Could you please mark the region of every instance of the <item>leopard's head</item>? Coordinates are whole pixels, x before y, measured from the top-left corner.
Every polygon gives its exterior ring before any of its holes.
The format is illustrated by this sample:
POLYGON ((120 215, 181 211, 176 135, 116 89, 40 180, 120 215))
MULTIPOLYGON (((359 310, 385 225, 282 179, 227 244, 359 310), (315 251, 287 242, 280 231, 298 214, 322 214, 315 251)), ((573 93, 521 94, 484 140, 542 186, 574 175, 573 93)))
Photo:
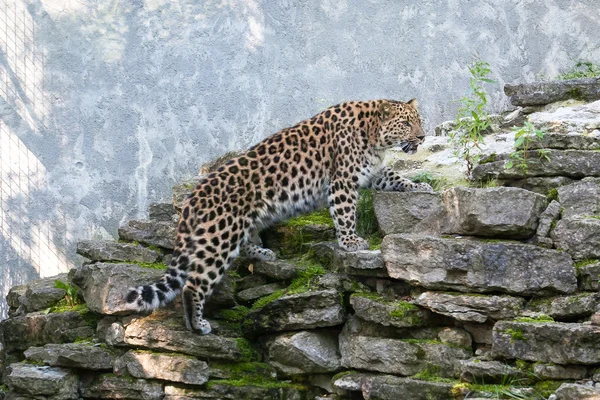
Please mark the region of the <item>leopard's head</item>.
POLYGON ((399 146, 405 152, 409 154, 415 153, 419 145, 424 141, 425 135, 422 129, 422 121, 417 109, 418 101, 415 99, 405 102, 390 100, 381 100, 378 107, 380 118, 380 130, 375 145, 378 148, 387 148, 399 146))

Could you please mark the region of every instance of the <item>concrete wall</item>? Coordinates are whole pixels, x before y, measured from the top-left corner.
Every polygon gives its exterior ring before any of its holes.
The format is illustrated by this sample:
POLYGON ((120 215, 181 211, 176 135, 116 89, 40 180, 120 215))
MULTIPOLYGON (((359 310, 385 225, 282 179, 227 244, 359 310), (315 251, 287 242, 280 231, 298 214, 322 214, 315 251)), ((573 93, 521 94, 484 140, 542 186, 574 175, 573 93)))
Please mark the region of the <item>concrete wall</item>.
POLYGON ((5 294, 8 287, 38 276, 50 276, 80 263, 73 250, 78 239, 115 237, 118 225, 134 217, 144 217, 148 203, 169 199, 172 184, 195 174, 199 165, 226 151, 245 148, 272 133, 337 102, 353 99, 391 98, 403 100, 418 97, 428 128, 455 116, 456 100, 468 91, 468 65, 474 53, 491 63, 498 84, 489 87, 496 111, 506 105, 501 89, 505 82, 532 81, 540 74, 550 78, 579 59, 600 60, 598 41, 600 4, 595 0, 429 0, 417 2, 405 0, 325 0, 303 1, 281 0, 0 0, 0 293, 5 294))

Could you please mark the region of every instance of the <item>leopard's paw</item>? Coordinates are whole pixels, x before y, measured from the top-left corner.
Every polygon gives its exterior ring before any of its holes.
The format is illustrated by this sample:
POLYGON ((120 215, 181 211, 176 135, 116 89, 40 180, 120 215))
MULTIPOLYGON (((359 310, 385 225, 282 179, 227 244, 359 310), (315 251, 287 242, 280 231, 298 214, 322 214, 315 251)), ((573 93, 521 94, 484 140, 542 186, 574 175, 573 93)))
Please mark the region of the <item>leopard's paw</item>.
POLYGON ((417 186, 412 190, 415 192, 420 192, 433 193, 435 192, 433 188, 430 184, 422 182, 420 183, 416 183, 415 185, 417 186))
POLYGON ((368 250, 369 246, 368 242, 364 239, 356 235, 351 235, 340 238, 338 241, 340 246, 343 250, 351 252, 355 251, 364 250, 368 250))

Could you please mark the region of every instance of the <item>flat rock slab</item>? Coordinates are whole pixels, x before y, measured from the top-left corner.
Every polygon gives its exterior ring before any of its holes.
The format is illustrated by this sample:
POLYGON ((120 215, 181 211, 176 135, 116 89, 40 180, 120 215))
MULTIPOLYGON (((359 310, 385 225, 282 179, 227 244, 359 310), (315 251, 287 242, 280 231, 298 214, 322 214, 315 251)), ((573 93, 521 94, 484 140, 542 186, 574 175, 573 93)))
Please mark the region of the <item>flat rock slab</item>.
POLYGON ((559 296, 550 298, 538 299, 534 299, 527 308, 531 311, 549 316, 555 319, 566 319, 571 320, 583 317, 587 317, 595 313, 600 308, 600 293, 579 293, 579 294, 567 296, 559 296))
POLYGON ((247 400, 297 400, 310 398, 306 392, 292 387, 275 387, 269 388, 250 385, 238 385, 230 384, 225 381, 209 381, 207 388, 194 388, 172 385, 165 385, 165 400, 190 400, 194 399, 203 400, 238 400, 242 399, 247 400))
POLYGON ((119 238, 123 240, 136 241, 143 244, 156 246, 168 249, 174 249, 176 236, 176 230, 177 224, 172 222, 156 221, 139 221, 133 220, 128 222, 128 225, 123 226, 118 229, 119 238))
POLYGON ((574 182, 574 179, 560 176, 553 177, 531 177, 526 179, 510 180, 504 181, 504 186, 515 187, 525 189, 546 196, 549 192, 549 191, 574 182))
POLYGON ((394 233, 407 233, 421 231, 424 229, 420 223, 437 214, 443 209, 440 193, 404 192, 376 192, 373 199, 374 208, 380 232, 383 236, 394 233))
POLYGON ((544 158, 540 158, 536 150, 528 151, 526 155, 528 160, 528 168, 526 172, 518 168, 506 169, 507 160, 503 160, 477 165, 473 171, 473 178, 478 181, 495 179, 506 180, 516 180, 531 177, 554 177, 559 176, 577 179, 581 179, 587 177, 600 177, 600 152, 589 150, 557 150, 551 149, 547 151, 548 161, 544 158))
POLYGON ((533 106, 544 105, 573 98, 591 101, 600 99, 600 78, 581 78, 577 79, 550 81, 541 81, 514 85, 510 84, 506 84, 504 88, 505 94, 510 97, 511 104, 518 106, 533 106))
POLYGON ((232 361, 239 361, 243 359, 244 355, 236 339, 221 337, 213 334, 201 335, 191 333, 184 326, 180 317, 175 319, 167 319, 150 316, 151 317, 134 319, 125 329, 123 341, 123 345, 139 346, 147 349, 169 351, 181 353, 208 359, 232 361))
POLYGON ((525 304, 525 299, 516 297, 492 295, 491 296, 455 293, 429 292, 423 292, 414 302, 419 305, 426 308, 436 313, 448 316, 459 321, 484 323, 489 319, 496 320, 509 319, 517 316, 525 304))
POLYGON ((11 390, 20 393, 33 396, 51 396, 52 399, 60 400, 73 399, 78 399, 78 377, 76 373, 67 369, 18 363, 10 365, 11 372, 6 376, 6 382, 11 390))
POLYGON ((556 148, 555 145, 580 144, 587 147, 591 150, 595 150, 600 149, 600 100, 592 103, 579 105, 574 107, 572 106, 559 107, 553 110, 538 112, 531 114, 529 120, 538 128, 547 132, 539 145, 549 148, 556 148), (582 136, 579 139, 573 139, 576 135, 582 136), (561 140, 556 134, 564 135, 561 140))
POLYGON ((126 308, 125 297, 129 289, 140 285, 154 283, 163 275, 165 271, 156 269, 147 268, 143 268, 135 264, 96 263, 83 265, 77 268, 72 275, 72 281, 81 289, 81 293, 89 309, 100 314, 127 314, 132 312, 126 308))
POLYGON ((91 337, 94 332, 94 328, 79 312, 69 311, 70 312, 52 313, 46 314, 38 312, 28 314, 24 316, 10 318, 0 322, 0 329, 4 334, 3 342, 7 351, 24 350, 32 346, 41 346, 50 343, 63 343, 72 342, 78 339, 83 339, 91 337))
POLYGON ((571 257, 566 253, 513 242, 491 242, 463 239, 440 238, 432 236, 405 234, 386 235, 382 244, 383 258, 390 277, 431 289, 485 292, 503 292, 522 295, 564 294, 574 292, 577 288, 577 281, 575 271, 571 257))
POLYGON ((257 299, 271 294, 277 291, 286 287, 284 284, 275 282, 277 283, 272 283, 254 287, 240 291, 236 295, 237 299, 242 302, 249 302, 257 299))
MULTIPOLYGON (((564 150, 568 149, 585 150, 596 150, 600 149, 600 130, 594 130, 593 132, 588 134, 574 133, 564 133, 546 132, 542 140, 533 140, 528 147, 530 149, 559 149, 564 150)), ((532 116, 533 118, 541 113, 537 113, 532 116)), ((600 114, 598 119, 600 123, 600 114)))
POLYGON ((461 373, 460 379, 465 382, 484 382, 488 383, 499 382, 506 382, 507 379, 524 378, 525 373, 517 368, 509 366, 505 363, 497 361, 488 361, 476 359, 471 359, 469 360, 460 360, 459 362, 461 373))
POLYGON ((115 351, 109 351, 107 348, 84 343, 79 344, 73 343, 67 343, 63 344, 48 344, 43 347, 31 347, 23 353, 28 361, 39 362, 52 366, 75 368, 91 370, 112 370, 116 356, 115 351))
POLYGON ((345 321, 346 314, 340 298, 339 292, 335 290, 319 290, 284 296, 267 304, 263 307, 252 311, 245 317, 243 326, 247 333, 252 334, 291 330, 309 329, 339 325, 345 321))
POLYGON ((120 399, 143 400, 163 400, 164 392, 162 383, 155 381, 150 381, 142 379, 134 379, 130 377, 121 377, 111 374, 106 374, 102 375, 90 375, 82 377, 80 387, 80 393, 82 398, 99 399, 120 399))
POLYGON ((600 258, 600 215, 592 217, 576 217, 564 218, 559 221, 551 234, 551 236, 555 243, 556 248, 563 250, 570 254, 574 259, 578 260, 595 259, 600 258))
POLYGON ((277 369, 278 372, 285 376, 325 373, 338 371, 341 365, 337 336, 334 332, 320 331, 301 331, 299 332, 287 333, 269 338, 265 343, 266 353, 266 360, 277 369))
POLYGON ((453 384, 449 383, 435 382, 424 381, 410 378, 405 378, 389 375, 373 375, 358 373, 353 373, 340 377, 333 382, 334 386, 344 390, 357 391, 361 391, 364 399, 391 400, 409 399, 412 400, 448 400, 456 398, 452 394, 453 384))
POLYGON ((124 374, 137 378, 152 379, 157 379, 194 385, 202 385, 209 380, 209 368, 207 363, 187 355, 155 353, 149 351, 135 350, 131 350, 116 361, 115 366, 115 373, 119 375, 124 374))
POLYGON ((573 323, 531 322, 516 322, 500 321, 494 327, 492 349, 494 357, 502 357, 508 359, 519 359, 531 361, 561 364, 571 364, 592 365, 600 363, 600 327, 573 323))
POLYGON ((558 200, 563 208, 562 214, 562 218, 569 218, 577 216, 600 215, 600 178, 585 178, 583 180, 558 188, 558 200))
POLYGON ((468 235, 499 238, 524 239, 531 237, 535 233, 540 215, 545 209, 547 205, 547 197, 523 189, 506 187, 500 187, 480 189, 460 187, 453 187, 443 192, 442 199, 445 210, 447 221, 442 229, 444 233, 468 235))
POLYGON ((555 391, 555 400, 595 400, 600 399, 600 389, 596 387, 586 386, 586 385, 571 383, 564 383, 555 391))
POLYGON ((55 287, 57 280, 68 284, 68 275, 64 273, 51 277, 32 281, 27 284, 25 292, 18 299, 19 304, 23 306, 23 311, 28 312, 43 310, 55 304, 60 300, 64 298, 66 291, 63 289, 55 287))
POLYGON ((313 245, 313 248, 317 257, 325 264, 329 264, 334 271, 354 276, 371 277, 388 277, 387 272, 384 267, 380 250, 366 250, 351 252, 343 251, 336 243, 330 242, 323 242, 313 245))
POLYGON ((533 372, 538 378, 544 380, 578 380, 586 378, 588 374, 588 370, 586 367, 574 365, 572 366, 568 366, 549 364, 535 363, 533 372))
POLYGON ((119 242, 111 240, 86 240, 77 242, 77 254, 94 261, 119 261, 123 262, 127 261, 131 262, 154 263, 161 259, 161 253, 143 246, 135 244, 119 242))
POLYGON ((271 279, 276 280, 282 280, 282 281, 294 279, 298 276, 298 272, 301 268, 294 264, 283 261, 276 260, 268 262, 260 261, 255 263, 253 273, 256 274, 263 275, 271 279))
POLYGON ((426 325, 429 321, 430 313, 413 304, 402 301, 386 301, 383 299, 357 293, 350 296, 350 303, 354 309, 355 315, 366 321, 374 322, 385 326, 404 327, 413 327, 426 325))
POLYGON ((600 261, 589 263, 578 268, 578 279, 580 290, 596 291, 600 290, 600 261))
POLYGON ((168 222, 178 222, 179 217, 172 203, 151 203, 148 208, 149 218, 151 220, 161 221, 168 222))

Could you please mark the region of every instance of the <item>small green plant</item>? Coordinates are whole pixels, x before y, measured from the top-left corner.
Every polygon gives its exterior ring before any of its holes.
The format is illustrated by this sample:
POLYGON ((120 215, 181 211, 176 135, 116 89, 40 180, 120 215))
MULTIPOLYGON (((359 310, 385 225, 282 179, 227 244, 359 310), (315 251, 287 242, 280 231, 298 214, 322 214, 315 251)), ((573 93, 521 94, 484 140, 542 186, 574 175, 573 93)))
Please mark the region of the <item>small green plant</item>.
POLYGON ((557 79, 561 80, 574 79, 581 78, 596 77, 600 77, 600 66, 589 61, 578 61, 575 66, 570 70, 566 72, 559 75, 557 79))
POLYGON ((490 64, 477 58, 469 68, 470 76, 470 94, 460 99, 461 106, 458 111, 456 121, 456 128, 449 133, 449 139, 454 148, 453 154, 460 160, 464 161, 466 165, 466 176, 467 180, 471 180, 473 167, 479 160, 481 156, 481 146, 484 142, 483 133, 492 125, 486 107, 488 102, 487 93, 484 88, 484 83, 494 83, 496 82, 486 77, 491 73, 490 64))
POLYGON ((432 172, 428 171, 423 171, 414 176, 411 177, 411 180, 415 183, 426 183, 430 185, 435 192, 445 189, 448 184, 446 177, 438 177, 434 176, 432 172))
POLYGON ((62 289, 66 291, 64 299, 68 307, 74 307, 79 304, 81 304, 81 299, 78 292, 78 288, 68 283, 66 283, 60 280, 55 280, 55 288, 62 289))
MULTIPOLYGON (((510 153, 508 162, 506 164, 506 168, 510 169, 514 167, 519 168, 524 174, 528 173, 529 160, 528 159, 532 144, 542 141, 544 137, 544 131, 536 128, 533 124, 528 121, 526 121, 524 126, 520 128, 514 128, 515 136, 514 151, 510 153)), ((537 152, 540 158, 550 162, 549 151, 545 149, 538 149, 537 152)))

